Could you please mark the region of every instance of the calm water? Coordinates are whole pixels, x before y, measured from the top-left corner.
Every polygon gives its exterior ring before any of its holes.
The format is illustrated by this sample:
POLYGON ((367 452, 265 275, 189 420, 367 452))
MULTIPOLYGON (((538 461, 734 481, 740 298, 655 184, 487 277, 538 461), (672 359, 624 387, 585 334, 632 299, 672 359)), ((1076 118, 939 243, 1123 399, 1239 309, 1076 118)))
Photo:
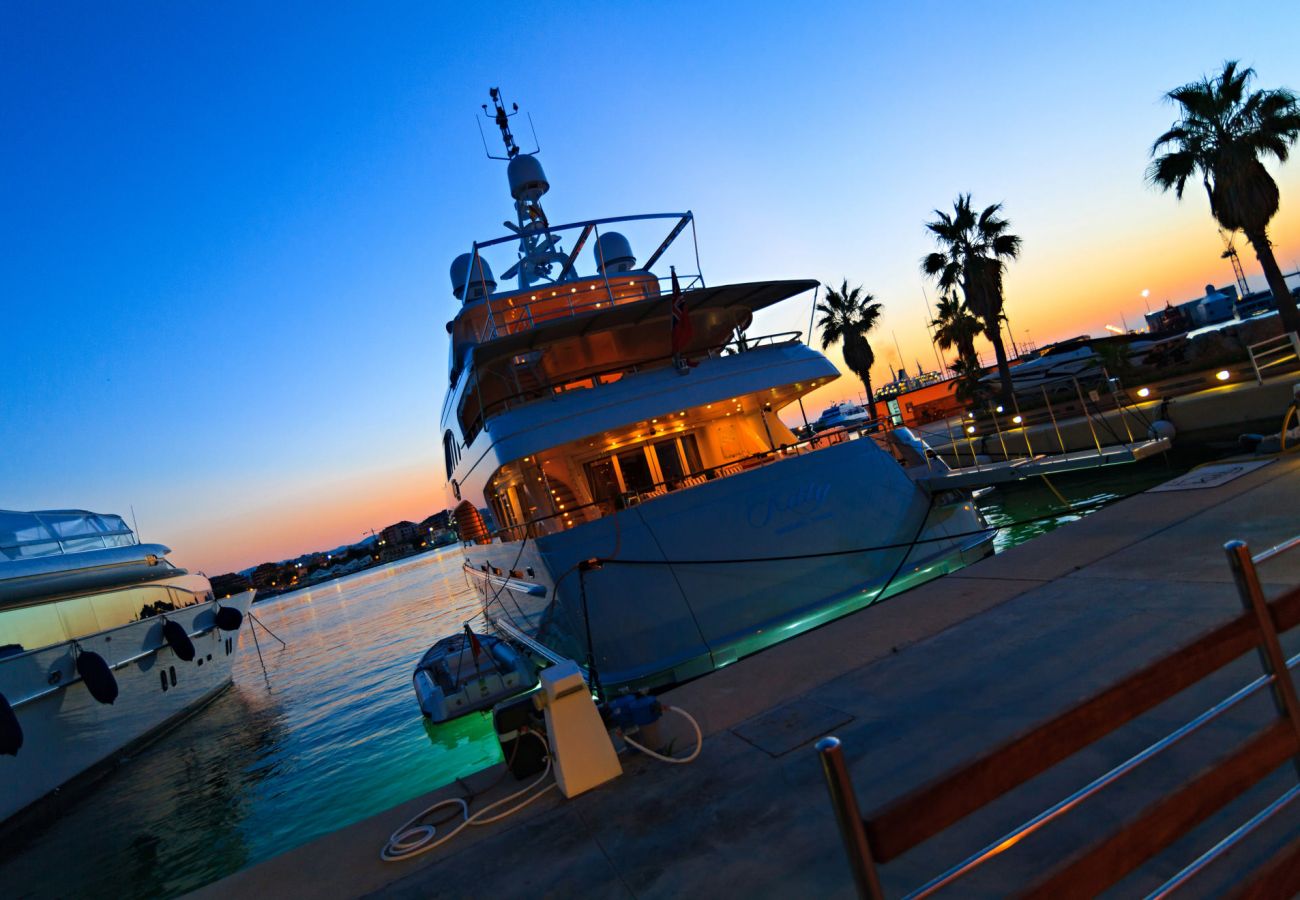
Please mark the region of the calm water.
MULTIPOLYGON (((0 863, 4 896, 173 896, 383 810, 497 761, 501 757, 488 720, 479 714, 440 729, 425 725, 409 682, 417 658, 434 640, 455 631, 478 610, 459 571, 460 555, 455 549, 363 573, 254 606, 255 615, 290 644, 286 650, 264 634, 259 635, 267 671, 264 678, 247 626, 243 632, 232 687, 205 710, 145 750, 76 805, 69 814, 0 863)), ((979 503, 992 524, 1001 524, 1061 511, 1047 520, 1002 530, 995 541, 999 552, 1096 510, 1064 510, 1050 488, 1040 483, 998 490, 979 503)), ((1112 500, 1165 481, 1204 459, 1184 456, 1053 479, 1053 484, 1072 503, 1112 500)))
POLYGON ((235 665, 233 687, 195 717, 164 736, 99 785, 56 824, 0 863, 0 891, 5 897, 174 896, 497 762, 501 755, 488 719, 479 714, 442 729, 426 728, 409 680, 416 661, 434 640, 455 631, 477 611, 460 569, 460 554, 456 548, 362 573, 254 606, 254 615, 289 644, 288 649, 258 633, 267 672, 264 676, 246 623, 235 665))

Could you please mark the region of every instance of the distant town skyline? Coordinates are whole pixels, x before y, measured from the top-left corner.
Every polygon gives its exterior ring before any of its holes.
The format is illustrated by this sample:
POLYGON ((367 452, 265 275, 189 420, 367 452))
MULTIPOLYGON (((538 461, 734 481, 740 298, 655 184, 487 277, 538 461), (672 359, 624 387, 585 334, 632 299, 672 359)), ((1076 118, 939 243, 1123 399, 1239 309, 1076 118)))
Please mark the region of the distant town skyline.
MULTIPOLYGON (((1203 192, 1192 188, 1181 202, 1144 184, 1148 147, 1177 116, 1162 94, 1235 58, 1257 69, 1259 86, 1300 88, 1290 4, 1264 2, 1233 16, 1211 3, 1076 5, 866 4, 811 10, 773 4, 538 7, 393 5, 385 7, 138 4, 111 12, 87 5, 11 5, 0 11, 0 109, 11 126, 0 149, 6 312, 0 331, 0 507, 83 507, 137 517, 144 538, 172 545, 177 564, 215 574, 359 540, 369 529, 446 508, 437 421, 447 373, 445 323, 455 312, 447 266, 475 240, 499 236, 511 211, 503 164, 485 159, 474 117, 494 85, 533 118, 552 189, 544 203, 553 220, 691 209, 696 215, 703 270, 710 283, 804 277, 861 284, 885 305, 873 377, 882 384, 899 365, 934 367, 919 260, 931 248, 923 222, 966 190, 981 205, 1000 201, 1025 249, 1006 277, 1007 311, 1015 341, 1047 342, 1101 329, 1233 279, 1203 192)), ((1300 266, 1300 161, 1272 170, 1283 196, 1271 233, 1284 272, 1300 266)), ((750 334, 807 329, 811 296, 759 315, 750 334)), ((849 373, 805 402, 808 409, 859 390, 849 373)), ((1236 240, 1252 288, 1266 286, 1248 243, 1236 240)))

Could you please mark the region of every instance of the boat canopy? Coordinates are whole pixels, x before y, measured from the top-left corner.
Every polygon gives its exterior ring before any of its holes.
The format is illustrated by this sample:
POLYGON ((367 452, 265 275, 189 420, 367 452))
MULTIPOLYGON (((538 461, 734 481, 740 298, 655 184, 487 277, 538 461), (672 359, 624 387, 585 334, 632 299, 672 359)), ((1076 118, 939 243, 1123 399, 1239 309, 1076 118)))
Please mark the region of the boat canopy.
POLYGON ((0 560, 14 560, 135 545, 138 541, 120 516, 78 510, 13 511, 0 509, 0 560))
MULTIPOLYGON (((642 327, 655 318, 667 320, 671 313, 672 295, 662 294, 633 302, 611 305, 599 310, 588 310, 547 323, 545 328, 523 330, 496 338, 475 348, 475 363, 480 366, 489 360, 519 354, 549 343, 623 327, 642 327)), ((753 312, 810 290, 818 285, 818 281, 805 279, 756 282, 705 287, 683 292, 684 303, 688 315, 694 316, 709 311, 734 312, 725 333, 748 326, 753 312)), ((712 333, 698 336, 694 343, 708 345, 718 336, 712 333)), ((668 328, 662 328, 663 343, 668 344, 668 328)))

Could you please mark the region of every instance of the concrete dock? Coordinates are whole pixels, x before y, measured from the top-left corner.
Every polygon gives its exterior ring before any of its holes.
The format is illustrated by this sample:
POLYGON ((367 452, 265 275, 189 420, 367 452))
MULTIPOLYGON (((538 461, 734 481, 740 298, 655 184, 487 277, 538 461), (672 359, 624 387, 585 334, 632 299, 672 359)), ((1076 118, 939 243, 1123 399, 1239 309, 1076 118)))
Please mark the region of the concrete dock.
MULTIPOLYGON (((457 784, 340 830, 200 890, 198 896, 401 897, 853 896, 852 885, 812 742, 830 732, 843 739, 863 811, 872 809, 1053 714, 1241 611, 1221 545, 1238 537, 1258 551, 1300 531, 1300 454, 1280 458, 1218 487, 1138 495, 1006 552, 753 656, 668 693, 665 701, 693 712, 706 732, 704 751, 692 765, 673 766, 625 754, 623 778, 569 801, 554 791, 511 819, 466 831, 432 853, 396 865, 379 862, 379 850, 397 825, 441 796, 464 795, 457 784)), ((904 894, 1260 674, 1255 654, 1251 654, 881 870, 887 893, 904 894)), ((1016 847, 952 892, 953 896, 1004 896, 1066 853, 1116 824, 1222 751, 1226 739, 1254 729, 1272 713, 1263 694, 1183 746, 1016 847)), ((1297 772, 1286 766, 1120 886, 1115 896, 1143 895, 1292 783, 1297 772)), ((1209 895, 1231 882, 1269 847, 1300 833, 1300 812, 1288 809, 1196 883, 1192 895, 1209 895)), ((1266 564, 1260 573, 1271 592, 1300 583, 1299 551, 1266 564)), ((509 776, 475 806, 519 789, 509 776)), ((499 773, 492 769, 467 780, 470 788, 491 783, 499 773)), ((1283 643, 1294 654, 1298 634, 1283 643)))

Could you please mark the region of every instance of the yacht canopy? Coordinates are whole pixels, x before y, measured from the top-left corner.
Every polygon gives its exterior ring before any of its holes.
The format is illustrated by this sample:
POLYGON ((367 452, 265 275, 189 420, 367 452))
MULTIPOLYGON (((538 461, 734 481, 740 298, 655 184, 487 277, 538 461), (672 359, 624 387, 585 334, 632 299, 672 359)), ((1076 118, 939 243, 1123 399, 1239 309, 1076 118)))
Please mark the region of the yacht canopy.
MULTIPOLYGON (((672 297, 669 293, 635 302, 615 305, 593 312, 585 312, 558 320, 545 322, 545 326, 524 330, 489 341, 475 348, 475 360, 479 366, 489 360, 530 350, 544 344, 567 338, 620 327, 642 325, 654 318, 666 319, 671 315, 672 297)), ((688 314, 732 308, 752 312, 813 289, 819 282, 812 280, 785 280, 723 285, 684 291, 683 296, 688 314)))
POLYGON ((120 516, 78 510, 16 511, 0 510, 0 559, 12 560, 135 545, 138 541, 120 516))

